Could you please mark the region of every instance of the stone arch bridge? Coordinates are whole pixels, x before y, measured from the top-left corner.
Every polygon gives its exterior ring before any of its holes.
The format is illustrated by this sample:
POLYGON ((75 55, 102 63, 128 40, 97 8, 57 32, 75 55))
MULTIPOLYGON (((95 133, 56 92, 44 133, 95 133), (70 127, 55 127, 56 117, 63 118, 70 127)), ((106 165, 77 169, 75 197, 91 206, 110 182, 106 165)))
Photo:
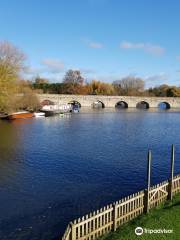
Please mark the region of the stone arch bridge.
POLYGON ((143 97, 123 96, 110 96, 90 95, 72 95, 52 94, 39 94, 38 96, 41 102, 45 100, 49 100, 55 103, 56 104, 66 104, 70 103, 75 102, 79 103, 81 107, 91 107, 97 102, 102 104, 102 107, 108 108, 108 107, 112 108, 117 106, 120 105, 124 106, 124 108, 135 108, 139 106, 137 105, 143 103, 145 106, 145 108, 158 108, 161 103, 164 103, 167 109, 172 108, 180 108, 180 98, 176 97, 177 98, 171 97, 143 97))

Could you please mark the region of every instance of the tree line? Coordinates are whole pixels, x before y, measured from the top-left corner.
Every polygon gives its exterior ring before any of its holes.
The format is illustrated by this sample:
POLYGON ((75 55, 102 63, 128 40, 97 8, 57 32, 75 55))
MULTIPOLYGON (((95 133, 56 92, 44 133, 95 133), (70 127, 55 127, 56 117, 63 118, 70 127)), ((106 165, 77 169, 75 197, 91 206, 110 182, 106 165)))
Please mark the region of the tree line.
POLYGON ((75 70, 70 69, 66 73, 62 82, 60 83, 51 83, 47 79, 39 77, 39 76, 35 78, 35 80, 29 83, 33 89, 37 90, 41 93, 58 94, 71 94, 94 95, 108 95, 131 96, 144 96, 167 97, 180 97, 180 87, 171 86, 164 84, 153 88, 145 89, 145 82, 142 78, 131 76, 125 77, 119 80, 115 81, 111 83, 106 83, 102 81, 95 80, 89 81, 91 82, 86 82, 82 76, 80 70, 75 70))
POLYGON ((10 112, 21 109, 33 111, 39 108, 40 104, 36 93, 65 94, 99 95, 110 95, 133 96, 146 96, 169 97, 180 97, 180 87, 164 85, 162 85, 152 88, 146 89, 144 79, 133 76, 129 76, 110 83, 96 80, 86 81, 79 70, 73 70, 71 69, 66 72, 62 82, 60 83, 51 83, 48 79, 38 76, 32 81, 26 80, 23 79, 22 75, 26 68, 26 58, 24 53, 19 49, 10 43, 8 42, 0 42, 0 112, 10 112))

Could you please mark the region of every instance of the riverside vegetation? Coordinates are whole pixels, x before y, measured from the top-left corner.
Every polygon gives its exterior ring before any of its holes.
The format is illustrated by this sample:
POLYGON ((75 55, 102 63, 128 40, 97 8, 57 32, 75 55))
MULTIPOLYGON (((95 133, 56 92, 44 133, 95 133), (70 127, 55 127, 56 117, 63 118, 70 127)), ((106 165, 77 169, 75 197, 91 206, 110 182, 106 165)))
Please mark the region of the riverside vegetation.
MULTIPOLYGON (((40 103, 35 93, 69 94, 96 95, 110 95, 133 96, 145 96, 176 97, 180 97, 180 88, 175 86, 162 85, 153 88, 145 89, 145 80, 139 77, 131 76, 127 76, 111 83, 99 81, 94 79, 90 81, 86 81, 79 70, 73 70, 71 69, 66 72, 62 82, 56 83, 52 83, 51 79, 43 78, 39 76, 32 77, 31 80, 25 78, 28 68, 26 65, 26 58, 23 52, 12 44, 8 42, 0 42, 0 112, 10 112, 22 109, 32 111, 40 109, 40 103)), ((108 80, 111 82, 111 79, 108 80)))
MULTIPOLYGON (((71 94, 92 95, 96 95, 131 96, 144 96, 167 97, 180 97, 180 87, 173 86, 169 86, 165 84, 158 86, 153 88, 145 89, 145 81, 141 78, 132 76, 128 76, 116 81, 110 83, 106 83, 101 81, 95 80, 88 82, 81 76, 81 72, 78 70, 73 70, 71 69, 66 72, 62 83, 51 83, 49 79, 45 79, 38 76, 33 79, 33 81, 29 81, 29 85, 40 93, 64 94, 71 94)), ((108 80, 111 81, 111 79, 108 80)))
POLYGON ((1 42, 0 45, 0 112, 4 112, 9 113, 13 111, 23 109, 30 110, 34 110, 39 107, 39 102, 34 90, 27 84, 27 82, 22 80, 22 76, 26 69, 25 62, 26 59, 24 53, 19 49, 8 42, 1 42))

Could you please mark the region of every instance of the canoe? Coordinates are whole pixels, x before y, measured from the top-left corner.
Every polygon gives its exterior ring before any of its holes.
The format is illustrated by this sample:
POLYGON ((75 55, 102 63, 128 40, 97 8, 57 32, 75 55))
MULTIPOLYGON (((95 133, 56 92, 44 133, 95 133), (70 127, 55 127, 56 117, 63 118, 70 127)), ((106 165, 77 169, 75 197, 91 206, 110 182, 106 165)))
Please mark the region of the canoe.
POLYGON ((11 114, 10 113, 7 117, 8 120, 23 119, 32 118, 34 116, 33 113, 31 113, 26 111, 23 111, 19 112, 15 112, 11 114))

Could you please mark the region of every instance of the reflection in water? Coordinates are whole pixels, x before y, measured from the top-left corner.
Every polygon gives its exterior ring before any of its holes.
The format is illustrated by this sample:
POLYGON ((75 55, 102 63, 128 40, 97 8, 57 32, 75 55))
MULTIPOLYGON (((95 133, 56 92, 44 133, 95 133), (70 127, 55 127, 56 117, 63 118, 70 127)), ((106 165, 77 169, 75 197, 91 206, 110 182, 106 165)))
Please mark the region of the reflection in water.
POLYGON ((5 186, 5 182, 9 180, 9 174, 11 179, 16 172, 16 165, 12 163, 15 159, 17 151, 17 147, 15 147, 19 144, 19 140, 17 137, 16 130, 10 122, 6 122, 2 121, 4 122, 0 122, 0 187, 2 184, 3 188, 5 186))
POLYGON ((22 124, 32 124, 32 122, 33 120, 29 118, 30 119, 18 119, 10 120, 9 122, 15 125, 16 124, 20 123, 20 124, 24 123, 22 124))
POLYGON ((123 109, 128 108, 128 104, 124 101, 119 101, 116 105, 115 107, 121 109, 123 109))
POLYGON ((170 104, 166 102, 162 102, 158 105, 159 109, 163 110, 167 110, 171 108, 170 104))
POLYGON ((136 107, 139 109, 149 109, 149 103, 144 101, 142 101, 136 104, 138 105, 136 107))
MULTIPOLYGON (((55 240, 62 234, 68 222, 73 219, 139 190, 145 188, 146 170, 146 162, 147 149, 151 148, 153 153, 152 168, 152 184, 156 183, 169 177, 170 155, 170 147, 173 142, 176 147, 176 160, 180 154, 180 136, 176 133, 180 132, 180 114, 177 110, 161 111, 150 109, 145 111, 134 109, 85 109, 81 108, 81 113, 54 117, 8 122, 0 122, 0 240, 8 240, 38 240, 55 240)), ((180 162, 175 160, 175 173, 180 171, 180 162)))

